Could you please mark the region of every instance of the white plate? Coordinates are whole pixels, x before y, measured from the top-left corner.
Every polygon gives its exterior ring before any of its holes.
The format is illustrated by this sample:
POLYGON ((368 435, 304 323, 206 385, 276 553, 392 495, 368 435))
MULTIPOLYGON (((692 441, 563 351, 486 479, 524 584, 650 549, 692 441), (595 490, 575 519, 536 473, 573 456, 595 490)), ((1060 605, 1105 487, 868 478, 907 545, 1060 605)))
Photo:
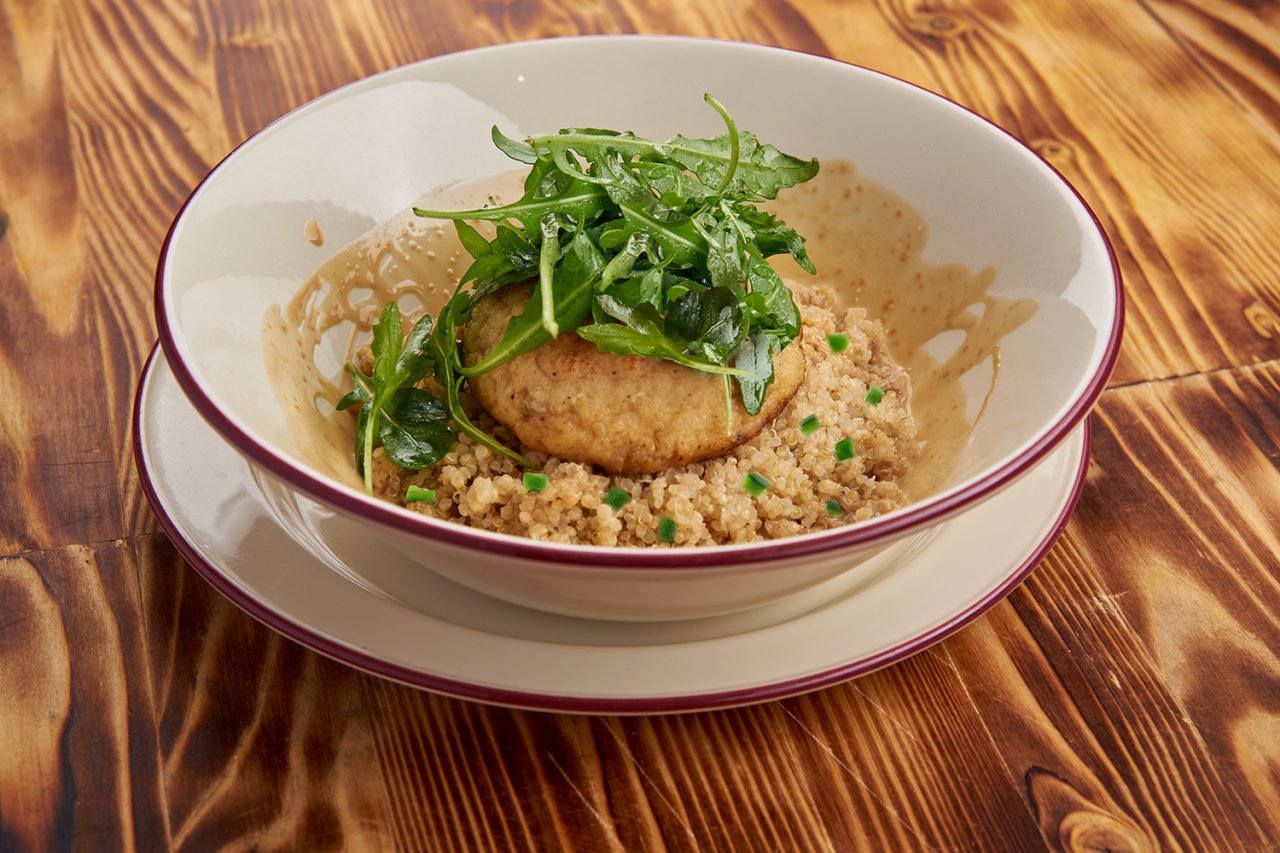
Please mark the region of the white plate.
MULTIPOLYGON (((944 525, 914 552, 889 555, 877 578, 854 589, 841 589, 839 579, 747 614, 671 623, 614 623, 578 619, 530 610, 488 598, 423 570, 390 547, 351 549, 338 514, 321 520, 324 542, 281 527, 268 511, 243 459, 206 424, 183 395, 162 355, 153 352, 140 382, 135 413, 135 452, 145 491, 178 550, 214 587, 266 625, 323 654, 384 677, 453 696, 532 709, 600 713, 652 713, 729 707, 786 697, 847 680, 905 658, 959 629, 1009 593, 1035 566, 1065 525, 1085 477, 1089 439, 1087 421, 1011 487, 944 525)), ((315 504, 299 511, 329 512, 315 504)))

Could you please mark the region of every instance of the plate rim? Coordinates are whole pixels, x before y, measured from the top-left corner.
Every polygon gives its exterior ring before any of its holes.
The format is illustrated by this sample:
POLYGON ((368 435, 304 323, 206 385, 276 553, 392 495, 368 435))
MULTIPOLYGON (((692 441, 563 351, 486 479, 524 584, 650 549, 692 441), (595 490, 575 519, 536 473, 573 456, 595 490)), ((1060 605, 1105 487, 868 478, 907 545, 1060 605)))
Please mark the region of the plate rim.
POLYGON ((262 134, 336 94, 370 84, 374 80, 425 64, 478 53, 525 49, 545 43, 594 41, 635 42, 687 42, 802 56, 811 61, 840 65, 912 88, 974 118, 1016 146, 1056 178, 1089 218, 1109 260, 1114 305, 1110 330, 1097 367, 1076 401, 1026 448, 996 470, 972 479, 956 491, 882 517, 820 535, 801 536, 745 545, 701 546, 684 549, 617 548, 609 555, 618 568, 652 567, 674 570, 768 562, 851 547, 939 523, 1008 485, 1052 452, 1087 417, 1116 367, 1125 324, 1126 302, 1117 255, 1096 213, 1066 177, 1030 146, 980 114, 928 88, 879 70, 807 52, 731 40, 661 35, 597 35, 528 40, 491 45, 430 57, 370 75, 336 88, 283 114, 242 141, 202 178, 179 209, 164 238, 157 263, 153 294, 157 333, 168 364, 183 391, 201 416, 239 453, 314 499, 376 524, 457 547, 478 548, 516 558, 593 566, 599 558, 591 549, 524 539, 516 536, 474 530, 404 510, 356 492, 279 454, 223 412, 183 359, 169 315, 165 284, 169 249, 188 207, 223 166, 262 134))
POLYGON ((433 674, 384 659, 326 636, 312 627, 272 609, 235 583, 197 549, 185 536, 160 497, 146 461, 143 437, 143 407, 158 359, 165 355, 157 342, 146 359, 134 394, 132 439, 134 462, 144 494, 164 532, 182 558, 215 590, 261 624, 311 650, 358 670, 408 686, 464 700, 533 711, 614 715, 682 713, 725 709, 779 700, 818 690, 865 675, 910 657, 962 629, 1010 594, 1036 567, 1061 536, 1079 500, 1088 473, 1093 427, 1088 418, 1081 424, 1082 440, 1080 457, 1067 498, 1042 539, 995 587, 936 625, 878 652, 793 678, 720 691, 617 698, 561 695, 489 686, 433 674))

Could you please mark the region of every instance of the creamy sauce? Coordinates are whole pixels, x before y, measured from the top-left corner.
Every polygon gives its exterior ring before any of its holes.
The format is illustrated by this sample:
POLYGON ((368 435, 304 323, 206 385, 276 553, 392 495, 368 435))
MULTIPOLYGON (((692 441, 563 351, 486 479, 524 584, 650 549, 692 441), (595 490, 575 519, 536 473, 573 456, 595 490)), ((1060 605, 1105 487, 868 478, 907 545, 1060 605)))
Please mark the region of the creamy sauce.
MULTIPOLYGON (((991 268, 975 272, 959 264, 928 264, 922 259, 928 231, 923 217, 897 194, 859 175, 850 161, 824 161, 818 177, 784 193, 768 207, 807 239, 807 249, 818 272, 815 280, 835 290, 841 307, 861 306, 884 326, 891 353, 912 379, 911 408, 925 443, 924 451, 902 483, 914 500, 924 497, 943 485, 992 393, 999 373, 1000 341, 1034 314, 1038 305, 1031 299, 1011 300, 989 294, 997 272, 991 268), (966 412, 967 396, 960 380, 967 372, 990 359, 991 378, 982 407, 971 419, 966 412), (959 347, 940 364, 926 349, 930 341, 951 330, 963 333, 959 347)), ((771 259, 784 277, 800 279, 810 278, 788 258, 771 259)))
MULTIPOLYGON (((1033 300, 1008 300, 989 294, 995 270, 974 271, 957 264, 930 265, 922 257, 928 231, 922 217, 896 193, 859 176, 849 161, 829 160, 814 181, 788 191, 768 206, 808 239, 808 250, 818 270, 817 281, 835 290, 842 307, 862 306, 885 326, 892 355, 912 375, 912 407, 926 445, 904 484, 914 499, 925 497, 944 483, 981 412, 970 420, 961 379, 969 370, 990 360, 992 390, 998 377, 1000 340, 1036 312, 1033 300), (955 330, 964 336, 958 348, 941 363, 927 351, 927 345, 940 334, 955 330)), ((435 315, 470 262, 450 223, 423 219, 405 211, 336 253, 311 276, 287 305, 273 307, 264 318, 263 341, 273 388, 287 409, 298 455, 328 475, 360 487, 351 460, 352 418, 332 411, 334 402, 351 386, 341 367, 388 299, 399 299, 408 324, 425 309, 435 315)), ((452 186, 428 194, 419 205, 447 209, 464 209, 519 196, 523 173, 512 172, 479 182, 452 186)), ((784 278, 814 280, 786 258, 773 258, 784 278)))

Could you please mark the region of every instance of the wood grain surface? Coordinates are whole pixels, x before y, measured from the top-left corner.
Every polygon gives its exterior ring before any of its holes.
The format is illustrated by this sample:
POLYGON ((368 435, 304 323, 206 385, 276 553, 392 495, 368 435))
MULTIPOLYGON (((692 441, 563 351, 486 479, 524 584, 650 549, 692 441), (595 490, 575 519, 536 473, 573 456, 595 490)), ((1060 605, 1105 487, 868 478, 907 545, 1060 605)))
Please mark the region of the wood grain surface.
POLYGON ((1280 5, 1269 0, 931 0, 754 0, 562 0, 345 0, 0 0, 0 850, 86 849, 511 850, 1270 850, 1280 847, 1280 141, 1280 5), (186 194, 229 149, 278 115, 338 85, 408 61, 481 45, 573 33, 685 33, 774 44, 862 64, 922 84, 984 114, 1033 146, 1082 192, 1114 242, 1126 284, 1130 320, 1120 364, 1094 416, 1095 448, 1082 500, 1064 536, 1029 580, 986 616, 952 638, 888 670, 815 694, 747 709, 673 717, 587 718, 495 709, 419 693, 333 663, 265 629, 216 594, 176 555, 145 504, 129 453, 131 391, 154 336, 150 297, 158 245, 186 194))

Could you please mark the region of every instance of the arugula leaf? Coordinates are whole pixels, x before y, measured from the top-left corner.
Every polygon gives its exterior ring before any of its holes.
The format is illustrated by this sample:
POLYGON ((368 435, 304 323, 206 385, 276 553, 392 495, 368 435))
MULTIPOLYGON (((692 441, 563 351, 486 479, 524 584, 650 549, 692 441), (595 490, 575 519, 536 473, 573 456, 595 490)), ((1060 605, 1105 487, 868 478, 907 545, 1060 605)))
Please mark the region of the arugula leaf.
POLYGON ((772 214, 745 203, 741 203, 730 206, 721 202, 726 214, 734 217, 738 226, 747 233, 762 257, 783 254, 791 254, 800 266, 811 274, 817 273, 805 249, 805 239, 783 221, 772 214))
POLYGON ((685 354, 679 344, 653 328, 640 330, 627 326, 609 323, 594 323, 580 327, 576 331, 579 336, 592 343, 602 351, 623 356, 641 356, 668 360, 703 372, 741 376, 745 371, 700 360, 685 354))
POLYGON ((624 243, 625 239, 638 232, 646 232, 660 249, 662 260, 677 267, 695 266, 705 266, 708 248, 705 240, 695 227, 691 219, 676 221, 662 221, 647 211, 625 205, 618 205, 623 221, 615 228, 602 234, 601 238, 602 246, 613 248, 624 243), (609 245, 605 241, 605 234, 609 235, 609 245))
POLYGON ((454 225, 464 249, 478 261, 493 252, 491 245, 477 230, 463 219, 454 220, 454 225))
POLYGON ((458 330, 457 313, 459 309, 459 294, 455 294, 441 311, 429 344, 429 349, 435 365, 437 383, 445 389, 447 409, 457 429, 471 437, 475 441, 511 459, 524 467, 534 467, 532 462, 474 425, 461 404, 460 391, 465 378, 460 371, 461 366, 458 348, 458 330))
POLYGON ((632 166, 659 198, 660 204, 670 209, 680 209, 690 202, 700 204, 718 195, 714 190, 692 176, 682 167, 665 162, 638 160, 632 166))
POLYGON ((798 334, 801 322, 799 311, 790 290, 772 268, 762 260, 751 258, 747 265, 747 275, 751 290, 751 295, 757 297, 757 304, 763 307, 764 316, 772 321, 764 326, 786 333, 789 341, 798 334))
POLYGON ((529 279, 537 274, 539 253, 518 231, 501 222, 497 227, 495 239, 489 244, 490 252, 477 258, 470 268, 465 272, 453 297, 455 315, 459 323, 465 323, 476 302, 507 285, 529 279), (461 292, 461 287, 474 281, 470 291, 461 292))
POLYGON ((527 233, 538 233, 542 217, 551 212, 571 218, 580 225, 590 222, 608 200, 608 193, 598 185, 577 179, 568 182, 553 195, 533 197, 527 195, 519 201, 510 204, 463 211, 443 211, 414 208, 414 213, 418 216, 437 219, 499 221, 514 219, 520 222, 527 233))
POLYGON ((693 218, 693 223, 708 245, 707 268, 712 286, 737 289, 739 283, 743 278, 743 249, 740 239, 741 232, 736 228, 731 220, 718 218, 708 213, 693 218))
POLYGON ((741 132, 738 159, 733 162, 731 135, 725 134, 709 139, 696 139, 677 135, 662 145, 662 151, 695 174, 705 184, 714 186, 724 181, 732 162, 736 168, 725 189, 737 195, 751 195, 769 199, 775 198, 780 190, 808 180, 817 174, 819 167, 817 160, 804 161, 784 154, 771 145, 763 144, 750 132, 741 132))
POLYGON ((597 323, 580 327, 577 331, 580 337, 591 342, 604 351, 621 355, 639 355, 669 360, 705 372, 732 375, 739 375, 746 372, 690 356, 680 340, 670 337, 662 330, 659 317, 649 307, 633 308, 607 294, 596 295, 596 302, 604 312, 623 324, 597 323))
POLYGON ((703 294, 701 298, 703 302, 702 313, 711 319, 700 338, 702 348, 709 358, 719 363, 725 363, 737 351, 747 334, 747 328, 742 308, 735 294, 724 289, 717 288, 703 294))
POLYGON ((763 331, 757 331, 741 345, 734 360, 734 366, 749 371, 751 375, 739 377, 738 381, 744 407, 750 415, 755 415, 760 411, 768 388, 774 380, 773 355, 780 350, 777 336, 763 331))
MULTIPOLYGON (((626 156, 638 156, 642 159, 663 158, 693 172, 704 185, 717 188, 715 193, 731 192, 737 195, 751 195, 772 199, 780 190, 810 179, 818 173, 819 165, 816 159, 805 161, 783 153, 771 145, 763 144, 750 132, 740 132, 729 122, 728 132, 708 140, 676 135, 662 143, 646 140, 630 135, 572 129, 564 130, 557 134, 531 137, 528 144, 541 156, 544 150, 554 158, 572 150, 585 155, 594 148, 608 147, 626 156)), ((705 99, 727 119, 727 111, 708 95, 705 99)))
POLYGON ((363 474, 367 493, 372 494, 372 453, 379 444, 386 447, 388 455, 402 467, 421 468, 434 463, 453 446, 455 436, 444 419, 445 413, 433 395, 412 387, 430 372, 434 362, 429 350, 433 330, 430 315, 424 315, 405 338, 399 308, 395 302, 388 302, 374 326, 371 346, 374 362, 372 375, 365 376, 354 364, 347 363, 347 370, 355 382, 355 388, 338 402, 338 409, 343 410, 358 404, 362 407, 357 420, 356 447, 357 470, 363 474))
POLYGON ((620 252, 605 265, 595 285, 595 289, 602 292, 610 287, 616 280, 628 276, 635 264, 650 248, 650 242, 649 235, 645 232, 636 232, 628 237, 620 252))
MULTIPOLYGON (((576 232, 552 282, 551 297, 556 326, 562 333, 575 330, 590 317, 591 299, 595 282, 605 265, 603 256, 582 230, 576 232)), ((468 377, 480 375, 542 345, 552 339, 544 323, 542 285, 540 280, 533 296, 521 312, 510 320, 500 340, 493 350, 477 364, 460 370, 461 375, 468 377)))
POLYGON ((346 368, 354 380, 355 386, 353 390, 340 399, 336 406, 337 411, 342 411, 356 405, 371 402, 374 396, 372 377, 365 376, 353 363, 347 363, 346 368))
POLYGON ((532 147, 525 143, 514 140, 504 135, 495 125, 491 132, 491 137, 496 147, 509 157, 522 163, 531 164, 535 163, 538 158, 532 147))
POLYGON ((420 389, 411 387, 398 390, 383 409, 379 430, 379 438, 389 458, 396 464, 406 469, 417 470, 434 465, 455 443, 456 437, 448 424, 448 410, 434 395, 420 389))
POLYGON ((635 174, 618 152, 611 149, 605 149, 588 154, 592 180, 599 181, 614 204, 627 204, 633 207, 643 207, 653 202, 655 198, 653 189, 635 174))
POLYGON ((565 226, 562 217, 556 213, 548 213, 539 221, 542 241, 539 258, 539 284, 537 290, 540 296, 541 322, 544 329, 551 339, 559 335, 559 327, 555 317, 555 306, 553 288, 554 269, 561 256, 559 241, 559 232, 565 226))

